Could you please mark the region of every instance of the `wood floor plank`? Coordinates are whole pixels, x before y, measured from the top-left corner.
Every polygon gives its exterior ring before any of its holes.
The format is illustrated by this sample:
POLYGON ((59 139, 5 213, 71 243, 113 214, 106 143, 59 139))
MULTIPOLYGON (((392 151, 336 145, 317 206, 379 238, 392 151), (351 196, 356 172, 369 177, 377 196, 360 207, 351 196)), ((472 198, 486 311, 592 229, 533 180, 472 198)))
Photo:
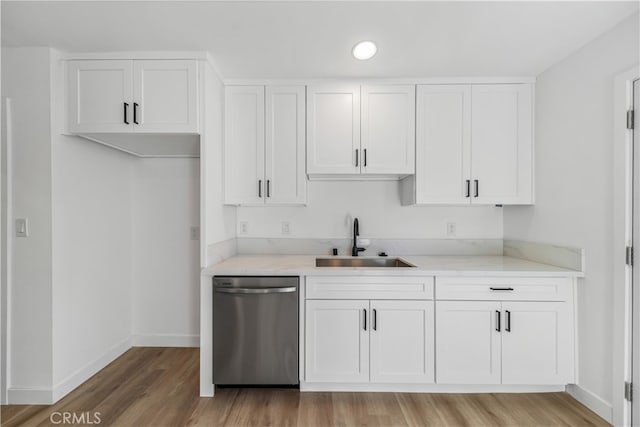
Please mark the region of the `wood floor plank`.
POLYGON ((54 412, 92 415, 100 411, 101 426, 133 427, 214 426, 294 426, 315 427, 338 426, 519 426, 605 426, 609 424, 565 393, 540 393, 518 394, 498 393, 476 394, 375 393, 336 393, 300 392, 294 389, 247 388, 243 389, 219 388, 213 398, 199 398, 199 350, 192 348, 133 348, 54 405, 17 405, 1 406, 0 422, 3 427, 52 426, 50 417, 54 412))

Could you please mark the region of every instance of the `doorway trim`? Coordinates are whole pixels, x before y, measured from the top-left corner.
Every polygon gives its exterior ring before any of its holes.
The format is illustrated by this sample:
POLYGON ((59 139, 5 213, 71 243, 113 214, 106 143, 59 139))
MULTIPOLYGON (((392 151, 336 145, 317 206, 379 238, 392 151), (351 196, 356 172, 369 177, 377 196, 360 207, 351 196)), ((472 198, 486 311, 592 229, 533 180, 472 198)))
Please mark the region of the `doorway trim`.
POLYGON ((626 128, 626 112, 633 106, 633 81, 640 78, 640 71, 638 65, 616 76, 614 80, 613 105, 613 232, 613 246, 611 250, 613 258, 613 342, 612 413, 612 425, 630 426, 631 417, 631 404, 624 399, 624 381, 631 381, 631 277, 631 268, 625 263, 626 247, 632 245, 632 173, 633 169, 632 132, 626 128))

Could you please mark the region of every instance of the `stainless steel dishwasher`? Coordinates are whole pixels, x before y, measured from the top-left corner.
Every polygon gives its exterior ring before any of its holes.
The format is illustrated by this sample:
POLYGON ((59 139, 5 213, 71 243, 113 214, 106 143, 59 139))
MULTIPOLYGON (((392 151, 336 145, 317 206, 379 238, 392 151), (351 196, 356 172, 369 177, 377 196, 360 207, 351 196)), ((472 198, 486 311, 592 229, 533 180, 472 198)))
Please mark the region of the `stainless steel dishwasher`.
POLYGON ((226 277, 220 276, 213 279, 213 379, 215 385, 295 385, 299 383, 298 366, 298 349, 299 277, 226 277))

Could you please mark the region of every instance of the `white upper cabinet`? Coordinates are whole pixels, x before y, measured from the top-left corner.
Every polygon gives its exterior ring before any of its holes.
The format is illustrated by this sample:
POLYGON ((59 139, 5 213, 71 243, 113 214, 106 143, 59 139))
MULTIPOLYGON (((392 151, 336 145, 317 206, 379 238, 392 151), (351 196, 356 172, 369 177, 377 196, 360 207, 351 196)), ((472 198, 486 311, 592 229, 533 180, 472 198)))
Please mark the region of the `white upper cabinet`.
POLYGON ((307 86, 307 174, 359 174, 360 168, 360 87, 352 85, 321 85, 321 86, 307 86))
POLYGON ((523 204, 532 203, 532 178, 533 174, 532 161, 532 88, 529 84, 506 85, 475 85, 472 89, 471 133, 472 143, 471 159, 472 157, 471 173, 473 180, 473 189, 472 202, 483 204, 523 204))
POLYGON ((503 84, 489 85, 479 84, 475 85, 419 85, 417 91, 416 176, 405 179, 402 184, 402 198, 404 204, 533 204, 532 84, 503 84))
POLYGON ((415 169, 415 85, 410 85, 362 86, 361 109, 362 118, 361 123, 362 173, 369 174, 413 174, 415 169))
POLYGON ((305 93, 304 86, 227 86, 225 92, 225 203, 237 205, 289 205, 304 204, 306 200, 306 176, 304 171, 305 159, 304 133, 305 93))
POLYGON ((69 131, 73 133, 94 132, 130 132, 132 128, 133 91, 132 84, 133 63, 129 60, 93 60, 89 61, 68 61, 67 77, 68 93, 67 97, 68 107, 69 131))
POLYGON ((198 129, 197 61, 161 60, 139 60, 134 62, 134 105, 134 111, 137 117, 133 121, 138 123, 135 127, 136 131, 147 132, 195 133, 198 129))
POLYGON ((68 62, 68 100, 68 125, 70 133, 198 133, 198 103, 197 60, 75 60, 68 62))
POLYGON ((415 179, 417 203, 468 204, 467 185, 470 179, 471 147, 471 85, 426 85, 418 86, 417 109, 416 151, 417 163, 415 179))
POLYGON ((354 85, 315 85, 307 87, 307 173, 311 176, 359 176, 363 175, 382 176, 403 176, 414 173, 415 153, 415 85, 358 86, 354 85))
POLYGON ((305 88, 301 86, 266 86, 266 128, 265 163, 266 194, 265 203, 270 204, 304 204, 306 200, 305 149, 305 88))
POLYGON ((227 86, 225 92, 225 192, 225 203, 230 204, 264 204, 264 142, 265 138, 264 119, 264 86, 227 86))

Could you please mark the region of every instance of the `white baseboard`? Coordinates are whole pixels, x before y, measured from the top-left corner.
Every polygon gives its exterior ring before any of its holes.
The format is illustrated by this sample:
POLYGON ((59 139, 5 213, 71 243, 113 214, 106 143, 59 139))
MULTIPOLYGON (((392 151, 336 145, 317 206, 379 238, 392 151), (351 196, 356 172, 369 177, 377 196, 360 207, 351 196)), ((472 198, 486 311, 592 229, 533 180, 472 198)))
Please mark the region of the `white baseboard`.
POLYGON ((8 404, 13 405, 23 405, 27 404, 32 405, 48 405, 53 404, 53 392, 51 389, 37 388, 16 388, 10 387, 7 391, 7 396, 8 404))
POLYGON ((388 392, 415 393, 526 393, 559 392, 565 391, 565 387, 561 385, 503 385, 499 384, 491 385, 472 385, 438 384, 370 383, 311 383, 302 381, 300 384, 300 391, 305 392, 388 392))
POLYGON ((611 424, 613 419, 613 409, 611 403, 607 402, 592 392, 576 384, 571 384, 566 387, 566 391, 573 397, 585 406, 594 412, 606 421, 611 424))
POLYGON ((7 392, 8 404, 15 404, 48 405, 53 404, 65 396, 98 372, 125 352, 131 347, 131 341, 128 337, 126 340, 114 346, 98 358, 79 369, 57 384, 52 389, 44 388, 26 388, 10 387, 7 392))
POLYGON ((131 338, 127 339, 113 346, 101 356, 95 360, 87 364, 73 373, 63 380, 54 385, 52 398, 55 403, 79 386, 131 348, 131 338))
POLYGON ((146 335, 138 334, 132 336, 132 345, 135 347, 200 347, 200 339, 199 335, 182 335, 160 334, 150 334, 146 335))

